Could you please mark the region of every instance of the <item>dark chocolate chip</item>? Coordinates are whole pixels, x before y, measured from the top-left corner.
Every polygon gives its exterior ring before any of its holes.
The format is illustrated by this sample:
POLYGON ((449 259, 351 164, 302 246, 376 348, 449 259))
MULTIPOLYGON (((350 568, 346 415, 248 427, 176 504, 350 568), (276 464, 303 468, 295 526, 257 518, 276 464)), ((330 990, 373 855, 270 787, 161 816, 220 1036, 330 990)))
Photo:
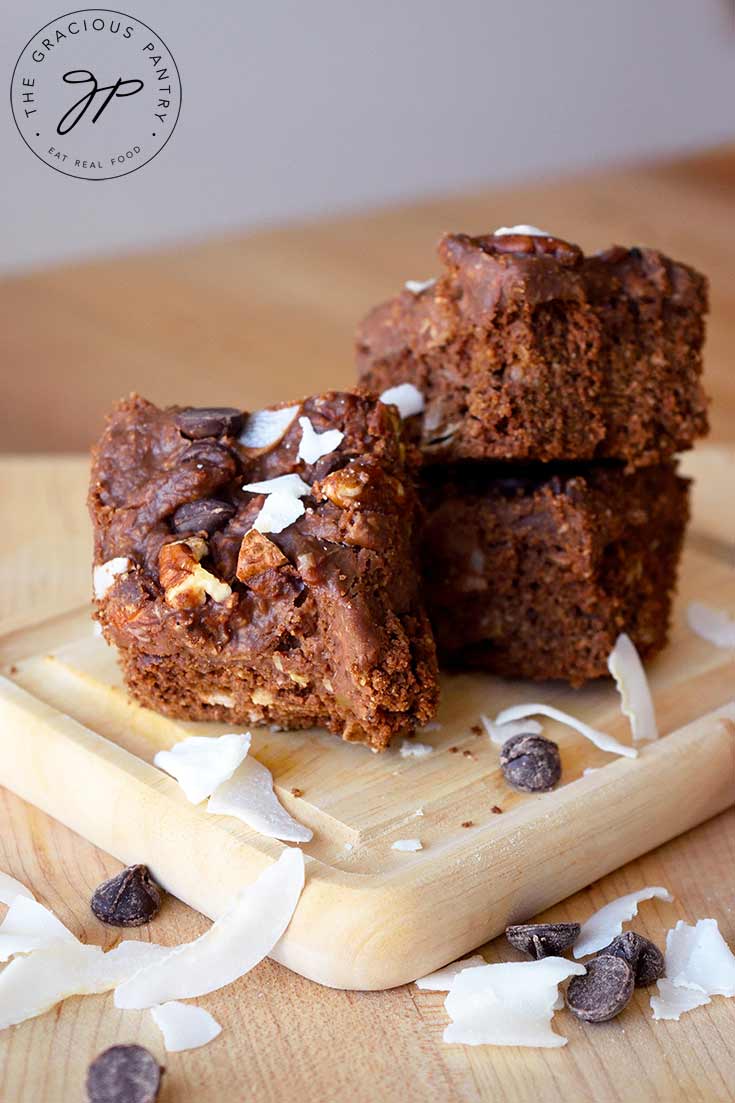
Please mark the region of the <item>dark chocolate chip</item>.
POLYGON ((233 436, 239 433, 243 424, 243 414, 235 408, 185 408, 178 413, 175 418, 175 424, 182 434, 192 439, 199 439, 226 435, 233 436))
POLYGON ((180 533, 205 531, 210 534, 223 527, 232 517, 236 511, 232 504, 215 499, 202 499, 181 505, 174 513, 172 519, 172 525, 175 532, 180 533))
POLYGON ((554 788, 561 776, 561 765, 558 747, 555 743, 539 735, 531 734, 520 734, 511 737, 503 744, 500 754, 500 764, 506 781, 518 790, 529 792, 549 791, 554 788))
POLYGON ((580 923, 559 923, 557 924, 525 924, 509 926, 505 932, 506 938, 512 946, 538 960, 545 957, 562 955, 575 944, 580 932, 580 923))
POLYGON ((102 1052, 89 1066, 86 1082, 88 1103, 155 1103, 159 1093, 163 1070, 149 1051, 139 1045, 115 1045, 102 1052))
POLYGON ((603 1022, 613 1018, 623 1010, 631 998, 634 987, 634 973, 630 966, 623 958, 608 954, 601 954, 586 963, 586 974, 574 976, 570 982, 566 995, 566 1002, 571 1011, 579 1018, 588 1022, 603 1022))
POLYGON ((654 943, 633 931, 628 931, 616 937, 601 953, 619 957, 626 961, 633 970, 636 987, 645 987, 653 984, 664 975, 665 965, 663 953, 654 943))
POLYGON ((124 927, 140 926, 150 921, 159 910, 161 902, 161 891, 152 878, 148 869, 145 865, 138 864, 127 868, 98 887, 92 897, 90 904, 92 911, 99 920, 111 926, 124 927))

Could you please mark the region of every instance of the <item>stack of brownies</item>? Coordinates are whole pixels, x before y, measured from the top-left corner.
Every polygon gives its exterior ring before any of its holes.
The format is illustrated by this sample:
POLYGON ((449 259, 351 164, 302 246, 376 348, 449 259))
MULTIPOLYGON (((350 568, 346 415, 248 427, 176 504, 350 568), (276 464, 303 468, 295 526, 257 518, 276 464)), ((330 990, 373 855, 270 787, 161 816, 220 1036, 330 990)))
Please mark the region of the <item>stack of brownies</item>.
POLYGON ((620 631, 628 633, 646 660, 664 647, 687 511, 688 482, 676 474, 675 455, 707 430, 706 402, 700 383, 707 285, 701 274, 650 249, 616 247, 592 256, 535 228, 522 225, 484 236, 448 234, 438 243, 444 274, 421 285, 410 281, 397 297, 373 310, 359 328, 357 354, 361 383, 376 394, 405 383, 418 388, 424 408, 407 422, 408 433, 422 448, 422 497, 427 514, 422 543, 424 594, 440 655, 448 663, 476 666, 504 675, 540 679, 559 678, 576 685, 607 672, 607 658, 620 631))

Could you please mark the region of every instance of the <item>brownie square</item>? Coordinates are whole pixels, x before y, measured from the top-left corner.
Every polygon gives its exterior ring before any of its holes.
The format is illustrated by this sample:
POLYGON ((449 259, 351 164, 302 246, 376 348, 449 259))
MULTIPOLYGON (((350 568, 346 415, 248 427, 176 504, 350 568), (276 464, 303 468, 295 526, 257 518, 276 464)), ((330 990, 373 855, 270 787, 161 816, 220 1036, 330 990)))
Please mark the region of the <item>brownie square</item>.
POLYGON ((414 420, 426 461, 453 462, 464 459, 527 461, 562 461, 612 458, 624 461, 629 468, 666 461, 707 431, 706 402, 701 385, 704 315, 707 309, 707 280, 693 269, 650 249, 614 249, 586 258, 577 246, 549 236, 508 233, 473 237, 463 234, 445 234, 437 249, 445 271, 437 280, 407 287, 397 297, 371 311, 357 330, 357 363, 361 382, 377 393, 403 382, 413 382, 425 396, 425 411, 414 420))
POLYGON ((127 685, 139 702, 174 717, 245 725, 269 723, 293 729, 320 725, 381 751, 396 734, 407 734, 434 716, 438 694, 435 648, 420 596, 416 557, 417 498, 413 478, 418 453, 402 441, 400 420, 393 408, 353 393, 330 393, 249 416, 235 410, 160 409, 136 395, 117 405, 94 452, 89 503, 94 526, 97 615, 106 638, 117 647, 127 685), (262 491, 243 488, 265 482, 262 491))
POLYGON ((650 659, 664 647, 683 534, 688 515, 688 483, 666 464, 625 473, 622 467, 596 464, 577 469, 559 468, 552 473, 537 466, 511 476, 500 465, 466 464, 450 469, 426 468, 422 495, 428 514, 422 537, 422 558, 427 602, 441 658, 450 664, 479 667, 501 675, 534 679, 562 679, 576 685, 607 673, 607 658, 620 632, 628 632, 644 659, 650 659))

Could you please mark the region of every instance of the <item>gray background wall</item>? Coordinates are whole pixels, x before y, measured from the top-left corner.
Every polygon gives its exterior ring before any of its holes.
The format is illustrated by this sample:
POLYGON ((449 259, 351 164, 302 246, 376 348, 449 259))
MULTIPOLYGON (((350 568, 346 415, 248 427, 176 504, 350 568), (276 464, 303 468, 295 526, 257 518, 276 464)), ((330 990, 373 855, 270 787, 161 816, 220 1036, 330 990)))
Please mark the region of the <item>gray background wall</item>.
MULTIPOLYGON (((167 42, 177 61, 183 85, 183 107, 176 132, 162 154, 142 169, 118 180, 90 183, 60 176, 34 158, 18 137, 8 106, 0 108, 0 268, 12 270, 95 253, 137 249, 221 231, 545 173, 561 173, 576 167, 700 147, 732 137, 735 108, 735 35, 732 2, 721 0, 381 0, 354 3, 349 0, 219 0, 118 0, 122 9, 150 24, 167 42)), ((63 0, 5 1, 0 49, 0 79, 8 82, 16 57, 33 31, 74 5, 63 0)))

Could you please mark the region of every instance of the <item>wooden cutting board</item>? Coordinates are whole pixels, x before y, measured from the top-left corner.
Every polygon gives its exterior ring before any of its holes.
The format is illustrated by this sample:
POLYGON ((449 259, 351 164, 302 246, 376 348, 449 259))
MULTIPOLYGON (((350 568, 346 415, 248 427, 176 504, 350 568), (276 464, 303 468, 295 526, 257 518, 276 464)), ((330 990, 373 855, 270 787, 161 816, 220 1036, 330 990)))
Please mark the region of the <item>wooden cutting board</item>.
MULTIPOLYGON (((498 750, 478 728, 480 713, 492 716, 507 705, 528 700, 551 703, 627 742, 630 736, 611 682, 578 689, 506 681, 479 674, 444 677, 439 729, 419 735, 435 752, 423 758, 401 757, 398 747, 380 756, 321 732, 287 733, 253 730, 253 753, 272 771, 282 803, 315 833, 307 853, 307 885, 290 929, 272 956, 297 972, 332 987, 378 989, 409 981, 484 943, 511 922, 523 921, 597 878, 735 802, 735 712, 732 656, 693 635, 685 623, 685 606, 693 598, 735 610, 735 578, 727 565, 691 547, 685 555, 671 646, 649 669, 663 737, 632 760, 606 754, 572 731, 546 720, 545 733, 561 745, 563 782, 550 794, 524 795, 509 790, 498 767, 498 750), (394 840, 419 838, 424 849, 411 854, 392 850, 394 840)), ((112 650, 94 632, 87 608, 0 639, 0 782, 124 862, 146 862, 166 889, 212 918, 279 853, 283 844, 261 837, 239 822, 188 804, 175 781, 151 765, 155 752, 194 732, 222 734, 224 725, 178 723, 135 705, 124 693, 112 650)))

